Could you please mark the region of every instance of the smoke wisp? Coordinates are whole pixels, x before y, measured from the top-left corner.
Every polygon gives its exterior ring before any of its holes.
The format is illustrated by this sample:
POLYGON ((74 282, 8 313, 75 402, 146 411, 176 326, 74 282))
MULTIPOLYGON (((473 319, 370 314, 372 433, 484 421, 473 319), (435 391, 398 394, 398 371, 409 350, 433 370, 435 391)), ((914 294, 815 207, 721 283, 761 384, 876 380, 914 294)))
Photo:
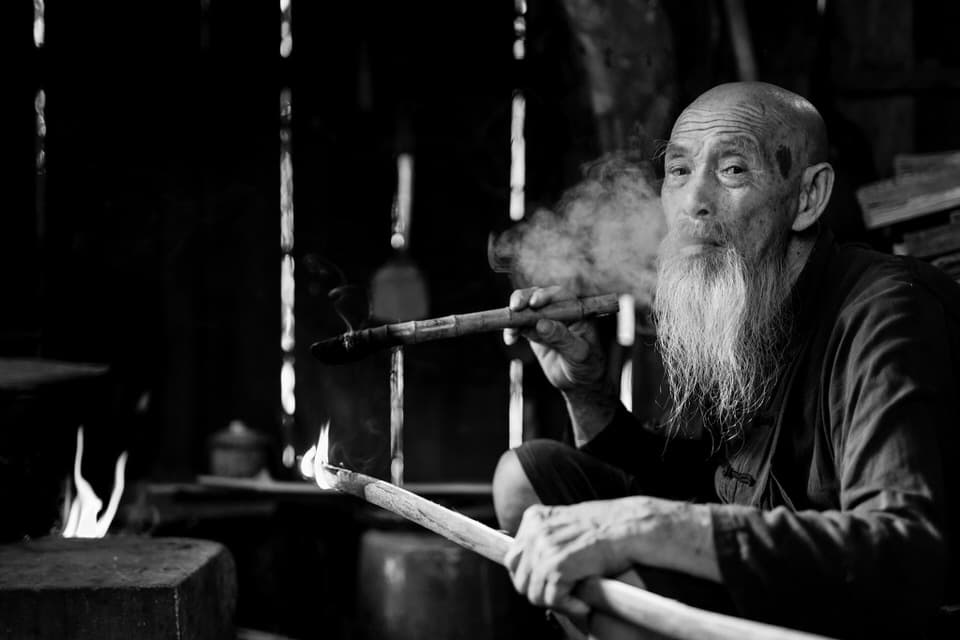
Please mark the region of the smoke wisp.
POLYGON ((585 179, 564 193, 554 210, 539 209, 528 220, 500 236, 491 246, 491 264, 511 271, 517 287, 561 285, 581 295, 612 292, 632 294, 640 305, 650 305, 655 287, 657 250, 666 230, 654 173, 649 164, 632 162, 619 155, 600 159, 585 169, 585 179))

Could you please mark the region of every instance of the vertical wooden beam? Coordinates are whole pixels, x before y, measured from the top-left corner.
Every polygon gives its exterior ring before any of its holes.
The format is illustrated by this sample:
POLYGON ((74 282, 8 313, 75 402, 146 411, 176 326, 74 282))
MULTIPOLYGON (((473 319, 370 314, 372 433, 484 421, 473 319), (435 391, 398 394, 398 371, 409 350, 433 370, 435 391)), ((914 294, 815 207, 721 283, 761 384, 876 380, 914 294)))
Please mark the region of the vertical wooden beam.
POLYGON ((732 45, 738 71, 738 79, 742 81, 754 81, 758 79, 756 61, 754 56, 752 40, 749 27, 744 0, 725 0, 725 6, 732 45))
MULTIPOLYGON (((518 87, 514 89, 512 101, 511 137, 510 186, 509 214, 511 221, 523 220, 525 213, 526 161, 526 143, 524 134, 526 115, 526 104, 523 89, 518 87)), ((509 366, 508 448, 514 448, 522 444, 524 437, 524 409, 523 362, 518 358, 513 358, 509 366)), ((515 0, 515 7, 513 55, 517 66, 522 65, 526 55, 526 0, 515 0)))

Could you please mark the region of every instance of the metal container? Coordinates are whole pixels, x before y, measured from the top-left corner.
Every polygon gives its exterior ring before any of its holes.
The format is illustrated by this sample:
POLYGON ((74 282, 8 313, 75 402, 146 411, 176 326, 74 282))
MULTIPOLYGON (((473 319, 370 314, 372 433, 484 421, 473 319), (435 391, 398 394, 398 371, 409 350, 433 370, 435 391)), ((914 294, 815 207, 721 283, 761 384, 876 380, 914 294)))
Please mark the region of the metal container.
MULTIPOLYGON (((356 636, 370 640, 420 640, 426 638, 440 638, 454 640, 505 640, 544 637, 549 630, 542 610, 535 608, 515 592, 505 568, 440 536, 385 514, 381 514, 361 536, 358 553, 356 636)), ((483 521, 493 521, 492 504, 477 505, 473 498, 460 497, 455 503, 458 511, 483 521)))

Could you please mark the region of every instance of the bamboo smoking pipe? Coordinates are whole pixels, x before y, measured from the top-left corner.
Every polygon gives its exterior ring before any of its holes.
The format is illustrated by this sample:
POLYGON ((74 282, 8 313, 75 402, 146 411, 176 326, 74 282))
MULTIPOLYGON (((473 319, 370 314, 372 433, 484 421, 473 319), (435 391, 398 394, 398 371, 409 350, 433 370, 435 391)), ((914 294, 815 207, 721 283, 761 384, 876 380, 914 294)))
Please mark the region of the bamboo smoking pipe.
POLYGON ((309 349, 315 358, 329 364, 342 364, 356 361, 378 350, 390 347, 506 329, 534 326, 539 319, 548 319, 566 322, 573 322, 585 318, 615 313, 619 307, 617 294, 605 294, 553 303, 536 310, 515 311, 505 308, 386 325, 344 333, 338 336, 313 343, 309 349))

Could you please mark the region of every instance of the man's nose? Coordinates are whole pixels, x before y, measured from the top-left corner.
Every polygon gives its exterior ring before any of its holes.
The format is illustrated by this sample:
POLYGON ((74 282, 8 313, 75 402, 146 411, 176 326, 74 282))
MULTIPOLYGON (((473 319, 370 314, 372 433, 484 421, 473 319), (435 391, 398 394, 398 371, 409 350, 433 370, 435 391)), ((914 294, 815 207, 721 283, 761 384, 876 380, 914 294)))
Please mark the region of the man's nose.
POLYGON ((715 214, 715 185, 709 171, 697 171, 691 174, 685 186, 685 200, 683 210, 687 215, 695 219, 710 217, 715 214))

